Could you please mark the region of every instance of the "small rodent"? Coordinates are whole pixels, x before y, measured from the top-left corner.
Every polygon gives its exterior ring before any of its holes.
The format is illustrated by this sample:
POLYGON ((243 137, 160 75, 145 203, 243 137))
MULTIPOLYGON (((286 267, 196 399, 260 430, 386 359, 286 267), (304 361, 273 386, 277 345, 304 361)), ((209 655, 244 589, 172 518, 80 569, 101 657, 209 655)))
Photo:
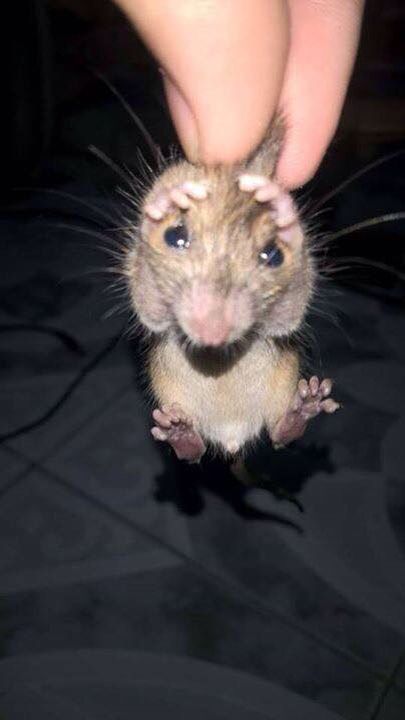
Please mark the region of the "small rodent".
POLYGON ((157 178, 142 204, 138 236, 126 255, 125 270, 134 309, 140 322, 152 335, 149 363, 151 385, 159 406, 153 411, 154 425, 151 432, 156 440, 169 442, 179 459, 198 462, 209 444, 226 455, 235 456, 265 428, 275 446, 284 445, 302 435, 309 419, 322 412, 333 413, 339 406, 330 396, 333 382, 312 377, 308 382, 299 378, 299 357, 289 341, 301 325, 313 292, 317 271, 293 198, 274 181, 274 173, 283 135, 282 123, 276 120, 259 148, 246 162, 230 167, 209 168, 183 161, 171 165, 157 178))

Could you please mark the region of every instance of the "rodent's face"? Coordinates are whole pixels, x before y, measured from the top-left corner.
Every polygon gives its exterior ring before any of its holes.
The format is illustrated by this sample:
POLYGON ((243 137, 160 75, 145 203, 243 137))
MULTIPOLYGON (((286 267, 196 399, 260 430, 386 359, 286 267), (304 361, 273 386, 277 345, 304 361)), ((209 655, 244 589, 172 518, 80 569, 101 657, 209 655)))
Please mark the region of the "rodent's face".
MULTIPOLYGON (((144 218, 141 227, 141 238, 128 256, 127 267, 133 303, 141 323, 154 333, 177 332, 197 346, 223 346, 238 341, 253 331, 266 336, 288 336, 299 327, 307 307, 313 284, 313 267, 301 226, 289 237, 277 230, 268 207, 240 190, 230 171, 205 171, 208 194, 206 199, 192 201, 190 208, 184 211, 175 208, 157 222, 144 218)), ((164 187, 180 177, 172 169, 158 183, 164 187)), ((201 178, 201 170, 184 164, 189 173, 188 179, 201 178)), ((180 179, 185 180, 183 167, 180 179)))

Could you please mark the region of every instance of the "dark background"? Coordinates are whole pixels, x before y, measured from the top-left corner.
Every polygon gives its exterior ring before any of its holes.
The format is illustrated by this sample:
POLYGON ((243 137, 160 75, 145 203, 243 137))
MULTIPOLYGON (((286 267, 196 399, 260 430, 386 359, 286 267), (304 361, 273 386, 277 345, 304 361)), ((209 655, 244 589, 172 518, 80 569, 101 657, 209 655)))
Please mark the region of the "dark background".
MULTIPOLYGON (((114 84, 138 114, 157 144, 166 152, 176 139, 165 105, 155 64, 121 13, 110 1, 36 0, 17 4, 8 8, 2 31, 3 96, 5 105, 1 179, 4 190, 3 199, 8 199, 10 188, 33 183, 55 186, 78 176, 95 185, 113 189, 116 178, 89 155, 87 147, 93 143, 118 163, 125 163, 139 173, 135 152, 138 147, 150 162, 150 156, 142 138, 116 100, 91 72, 98 69, 114 84)), ((372 0, 367 2, 359 54, 337 134, 315 179, 305 190, 315 200, 369 162, 403 148, 403 131, 405 120, 403 39, 405 28, 405 13, 401 2, 382 3, 372 0)), ((332 231, 370 217, 403 210, 403 157, 399 156, 359 180, 327 206, 328 210, 322 220, 322 230, 332 231)), ((397 270, 403 268, 402 244, 398 242, 404 225, 399 221, 349 236, 330 246, 332 256, 358 255, 384 261, 397 270)), ((395 286, 395 278, 386 272, 362 271, 356 268, 356 282, 395 286)), ((341 280, 351 279, 349 272, 341 280)))
MULTIPOLYGON (((265 438, 247 460, 253 483, 246 488, 233 477, 225 463, 207 458, 197 469, 183 465, 149 437, 150 412, 142 381, 143 360, 123 285, 109 270, 115 266, 125 203, 117 191, 124 179, 87 149, 96 145, 112 162, 139 177, 145 172, 138 151, 150 162, 145 141, 115 97, 92 72, 98 69, 116 86, 165 153, 176 140, 166 110, 156 66, 113 4, 99 0, 24 1, 2 7, 1 50, 0 366, 0 720, 113 720, 177 718, 300 720, 405 720, 405 414, 404 221, 379 224, 328 243, 324 272, 302 350, 308 372, 333 376, 342 410, 332 417, 316 419, 301 440, 282 452, 274 452, 265 438)), ((404 4, 368 1, 359 55, 340 126, 318 174, 301 195, 314 203, 366 164, 404 149, 404 4)), ((404 155, 400 154, 366 173, 328 201, 318 223, 321 235, 381 214, 404 212, 404 155)))

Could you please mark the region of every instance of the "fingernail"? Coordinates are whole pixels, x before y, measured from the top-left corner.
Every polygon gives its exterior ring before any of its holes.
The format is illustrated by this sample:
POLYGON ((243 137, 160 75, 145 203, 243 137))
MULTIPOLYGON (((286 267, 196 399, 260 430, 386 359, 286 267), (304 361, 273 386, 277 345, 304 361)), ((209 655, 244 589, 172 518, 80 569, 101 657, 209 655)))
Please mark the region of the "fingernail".
POLYGON ((199 143, 197 123, 193 112, 186 98, 179 88, 167 74, 161 69, 166 96, 168 102, 170 113, 181 143, 187 157, 190 161, 196 163, 199 159, 199 143))

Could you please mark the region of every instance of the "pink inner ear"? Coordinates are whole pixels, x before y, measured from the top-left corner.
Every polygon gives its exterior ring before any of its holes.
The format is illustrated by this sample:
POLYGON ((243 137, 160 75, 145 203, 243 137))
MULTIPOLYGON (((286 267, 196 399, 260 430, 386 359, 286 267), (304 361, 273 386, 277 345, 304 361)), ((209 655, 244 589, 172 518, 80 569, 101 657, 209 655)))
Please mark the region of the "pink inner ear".
POLYGON ((289 194, 285 192, 281 192, 271 203, 272 211, 277 227, 282 228, 288 227, 294 223, 298 222, 298 218, 295 206, 293 200, 289 194))
POLYGON ((284 243, 296 247, 298 247, 303 244, 304 234, 301 226, 297 218, 297 220, 287 227, 281 228, 277 230, 277 237, 284 243))
POLYGON ((289 245, 297 247, 302 244, 304 237, 303 231, 294 201, 290 195, 283 190, 276 198, 269 203, 270 207, 270 214, 274 221, 276 227, 277 237, 283 242, 289 245))
POLYGON ((244 192, 253 193, 256 201, 262 204, 267 204, 270 215, 274 221, 277 229, 277 234, 281 241, 291 245, 300 245, 303 240, 303 232, 300 224, 297 210, 292 196, 280 185, 274 180, 261 175, 245 173, 239 176, 238 180, 239 188, 244 192))
POLYGON ((302 244, 304 237, 303 231, 294 200, 288 192, 281 190, 276 198, 270 201, 271 208, 270 213, 274 220, 277 230, 277 234, 280 240, 286 244, 298 246, 302 244))

